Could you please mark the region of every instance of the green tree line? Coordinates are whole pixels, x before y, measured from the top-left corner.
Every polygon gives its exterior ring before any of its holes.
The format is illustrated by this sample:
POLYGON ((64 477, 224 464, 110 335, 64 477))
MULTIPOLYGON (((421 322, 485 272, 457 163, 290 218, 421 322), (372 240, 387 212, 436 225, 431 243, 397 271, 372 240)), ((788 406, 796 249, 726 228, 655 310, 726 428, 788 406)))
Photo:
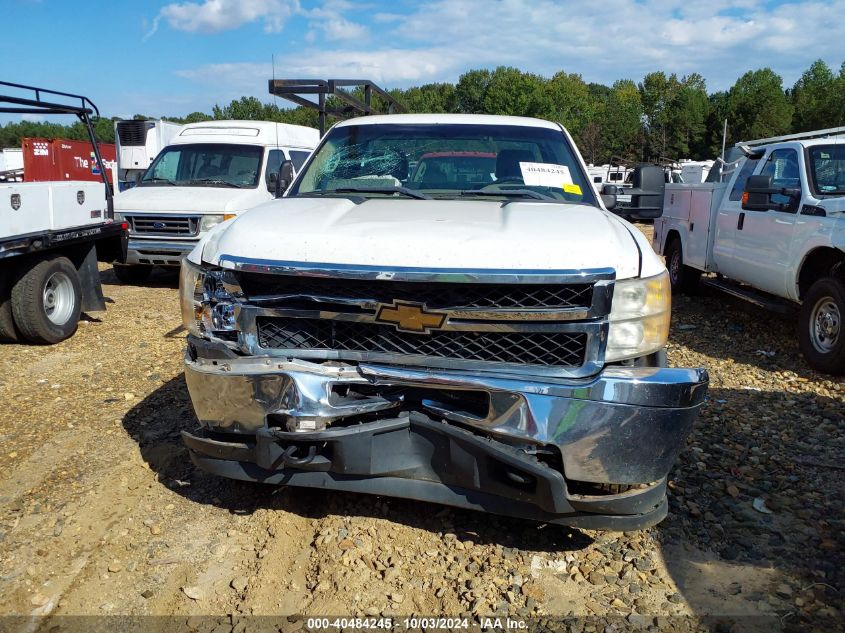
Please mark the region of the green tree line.
MULTIPOLYGON (((792 87, 784 87, 782 78, 769 68, 750 71, 739 77, 729 90, 708 93, 704 77, 695 73, 681 77, 660 71, 649 73, 639 83, 622 79, 609 86, 585 82, 580 74, 560 72, 548 78, 509 67, 471 70, 461 75, 456 83, 433 83, 390 92, 410 112, 451 113, 481 113, 537 117, 560 122, 567 127, 588 162, 603 163, 612 159, 647 160, 658 158, 712 158, 720 151, 725 118, 728 122, 727 143, 845 125, 845 61, 836 72, 820 59, 812 64, 792 87)), ((306 108, 286 108, 251 97, 242 97, 225 106, 215 105, 210 113, 195 112, 181 118, 168 116, 169 121, 185 123, 216 119, 269 120, 317 127, 317 112, 306 108)), ((45 122, 21 121, 0 127, 0 147, 19 146, 23 137, 86 139, 88 134, 79 122, 68 127, 45 122)), ((114 118, 96 121, 96 134, 102 142, 114 142, 114 118)))

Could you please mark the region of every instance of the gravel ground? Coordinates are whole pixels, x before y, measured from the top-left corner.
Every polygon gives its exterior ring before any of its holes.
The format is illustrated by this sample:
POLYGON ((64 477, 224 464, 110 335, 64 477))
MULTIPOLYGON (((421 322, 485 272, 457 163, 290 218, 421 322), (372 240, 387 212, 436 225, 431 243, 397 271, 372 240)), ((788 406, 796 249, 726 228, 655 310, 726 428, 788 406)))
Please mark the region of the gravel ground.
MULTIPOLYGON (((670 516, 659 526, 642 532, 618 534, 574 530, 393 499, 327 492, 276 489, 214 478, 192 468, 177 434, 196 424, 181 374, 184 333, 180 328, 175 275, 160 271, 145 288, 118 285, 109 267, 102 268, 105 294, 115 300, 101 320, 84 321, 75 337, 55 347, 0 346, 0 545, 0 615, 178 615, 186 630, 232 630, 239 615, 509 615, 560 627, 562 616, 593 616, 564 622, 572 630, 619 630, 632 626, 684 630, 840 630, 845 586, 845 459, 845 384, 809 370, 797 351, 792 324, 719 294, 676 300, 669 353, 670 365, 708 367, 711 378, 710 398, 670 479, 670 516), (200 615, 224 616, 222 623, 198 619, 200 615)), ((301 619, 271 621, 287 630, 303 627, 301 619)), ((38 628, 28 620, 20 620, 21 631, 38 628)))

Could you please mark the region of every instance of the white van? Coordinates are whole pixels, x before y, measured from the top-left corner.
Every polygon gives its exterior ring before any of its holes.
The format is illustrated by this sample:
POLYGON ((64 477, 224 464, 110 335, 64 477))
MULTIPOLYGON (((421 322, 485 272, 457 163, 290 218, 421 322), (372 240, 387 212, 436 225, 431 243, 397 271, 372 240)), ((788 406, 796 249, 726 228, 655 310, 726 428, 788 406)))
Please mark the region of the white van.
POLYGON ((319 131, 308 127, 261 121, 219 120, 185 125, 155 159, 136 186, 115 196, 115 215, 129 224, 129 242, 126 263, 114 265, 119 280, 130 283, 140 282, 148 277, 154 265, 176 266, 210 228, 274 197, 275 177, 283 160, 291 160, 296 171, 303 164, 319 141, 319 131))

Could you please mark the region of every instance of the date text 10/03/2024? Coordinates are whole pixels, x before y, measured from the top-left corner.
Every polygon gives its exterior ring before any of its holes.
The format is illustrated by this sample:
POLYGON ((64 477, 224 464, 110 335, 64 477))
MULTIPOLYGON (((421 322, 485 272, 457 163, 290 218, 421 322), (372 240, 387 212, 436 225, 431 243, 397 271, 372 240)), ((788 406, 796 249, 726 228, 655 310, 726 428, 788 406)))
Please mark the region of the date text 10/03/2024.
POLYGON ((306 630, 310 631, 331 630, 416 630, 420 629, 431 630, 526 630, 529 626, 524 620, 498 617, 480 617, 476 620, 465 618, 433 617, 429 618, 419 617, 391 618, 387 617, 371 618, 357 618, 341 617, 333 618, 306 618, 306 630))

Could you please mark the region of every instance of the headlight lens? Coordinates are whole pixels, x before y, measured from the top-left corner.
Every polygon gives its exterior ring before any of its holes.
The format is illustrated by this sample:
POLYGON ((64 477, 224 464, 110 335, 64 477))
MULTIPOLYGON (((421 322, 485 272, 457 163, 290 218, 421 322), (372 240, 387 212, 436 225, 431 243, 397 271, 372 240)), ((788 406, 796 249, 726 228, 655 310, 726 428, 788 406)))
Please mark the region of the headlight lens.
POLYGON ((226 213, 222 214, 210 214, 202 216, 200 227, 200 232, 204 232, 223 222, 232 218, 236 217, 236 213, 226 213))
POLYGON ((201 326, 201 317, 204 281, 205 274, 202 268, 183 257, 180 274, 180 301, 183 324, 188 332, 196 336, 202 336, 201 326))
POLYGON ((664 271, 656 276, 617 281, 615 285, 611 313, 609 318, 610 324, 605 360, 610 362, 634 358, 652 353, 662 348, 668 339, 671 311, 671 289, 669 281, 668 272, 664 271))
POLYGON ((239 284, 231 271, 221 270, 210 270, 194 264, 183 258, 180 279, 180 298, 183 323, 188 332, 196 336, 207 337, 222 332, 233 332, 237 330, 236 315, 236 306, 243 296, 239 284))

